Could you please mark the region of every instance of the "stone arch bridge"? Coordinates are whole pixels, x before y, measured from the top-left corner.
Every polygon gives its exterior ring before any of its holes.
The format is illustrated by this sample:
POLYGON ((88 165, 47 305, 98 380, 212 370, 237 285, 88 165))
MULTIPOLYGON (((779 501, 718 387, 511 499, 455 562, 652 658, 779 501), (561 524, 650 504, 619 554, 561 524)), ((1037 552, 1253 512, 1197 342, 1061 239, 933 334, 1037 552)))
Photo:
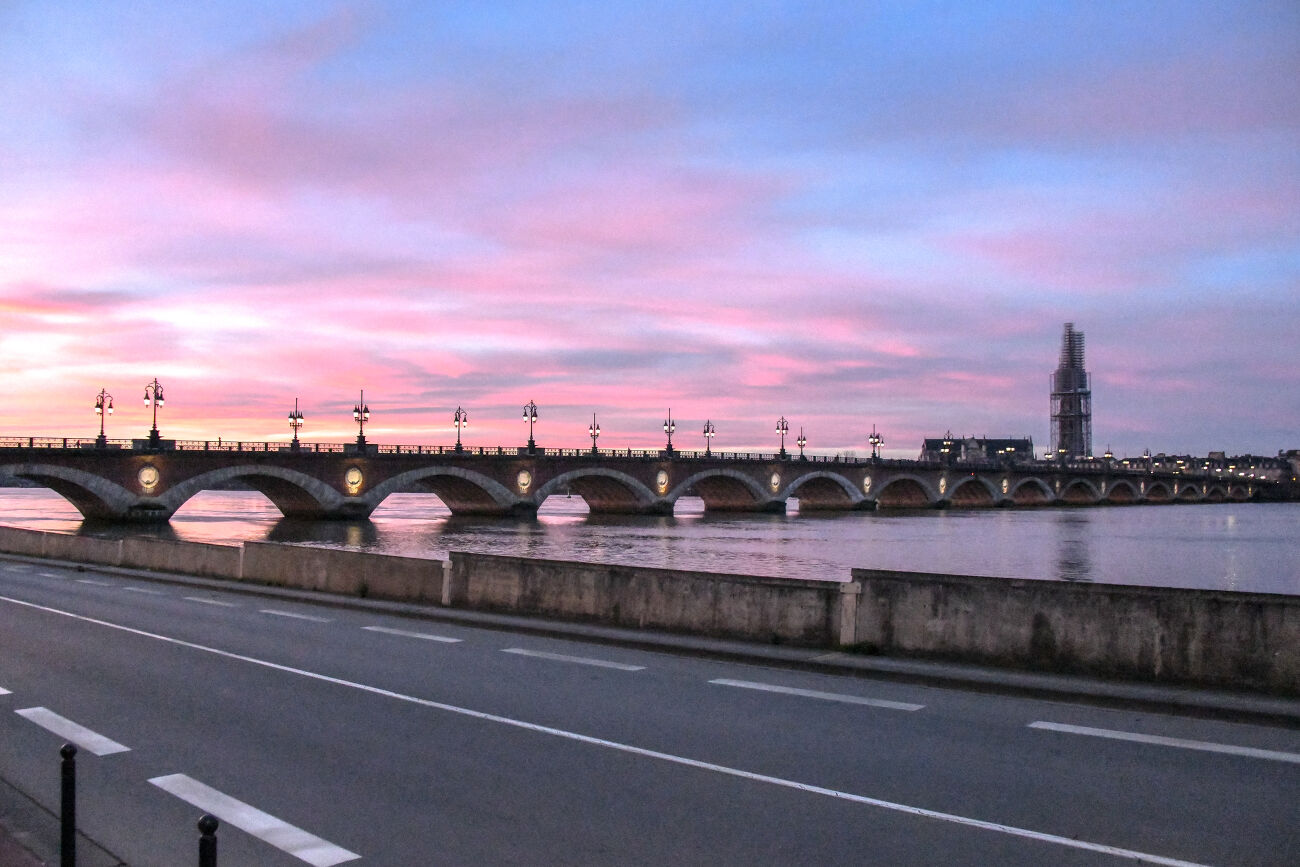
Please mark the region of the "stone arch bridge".
POLYGON ((666 451, 486 448, 457 450, 449 447, 310 445, 293 448, 270 443, 163 442, 161 449, 130 442, 13 439, 0 441, 0 478, 19 478, 55 490, 90 520, 164 522, 200 491, 233 487, 254 489, 265 495, 285 516, 311 519, 366 518, 392 493, 434 493, 456 515, 531 516, 552 493, 582 496, 593 513, 671 514, 679 497, 699 496, 708 511, 783 512, 789 499, 798 499, 800 511, 893 508, 943 508, 1241 501, 1256 498, 1263 483, 1052 463, 1009 465, 941 464, 915 461, 835 459, 768 454, 666 451))

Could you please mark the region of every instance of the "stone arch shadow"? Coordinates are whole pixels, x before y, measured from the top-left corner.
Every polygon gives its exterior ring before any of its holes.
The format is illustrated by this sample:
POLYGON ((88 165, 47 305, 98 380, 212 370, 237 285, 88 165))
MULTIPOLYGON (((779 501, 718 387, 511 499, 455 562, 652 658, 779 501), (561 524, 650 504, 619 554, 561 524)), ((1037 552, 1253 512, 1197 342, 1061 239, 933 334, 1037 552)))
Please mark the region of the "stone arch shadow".
POLYGON ((712 511, 721 512, 784 511, 784 499, 776 496, 756 480, 744 473, 726 468, 717 468, 696 473, 681 481, 666 496, 672 503, 691 490, 704 501, 706 512, 712 511))
POLYGON ((928 508, 938 506, 940 499, 938 493, 919 477, 911 475, 901 475, 891 479, 880 488, 874 498, 878 508, 928 508))
POLYGON ((548 496, 568 490, 582 497, 593 514, 624 514, 671 513, 676 496, 657 497, 643 482, 623 472, 606 468, 591 468, 567 471, 549 480, 537 490, 536 499, 539 506, 548 496))
POLYGON ((536 506, 544 497, 534 499, 518 495, 499 482, 481 473, 453 466, 436 466, 413 470, 391 477, 365 493, 361 498, 368 508, 368 515, 393 493, 432 493, 439 497, 453 515, 474 516, 498 516, 523 512, 535 512, 536 506))
POLYGON ((9 477, 27 480, 51 489, 70 503, 87 520, 119 520, 129 515, 132 507, 139 502, 139 497, 121 486, 95 474, 66 467, 33 463, 0 465, 0 477, 9 477))
POLYGON ((821 470, 816 470, 797 477, 776 494, 776 498, 784 500, 793 497, 799 499, 799 511, 843 510, 859 508, 868 502, 860 489, 842 475, 821 470))
POLYGON ((187 478, 169 487, 157 500, 173 515, 185 502, 202 491, 216 489, 229 482, 237 481, 263 494, 285 517, 315 519, 339 516, 347 510, 345 499, 340 493, 318 479, 297 471, 271 466, 244 465, 218 469, 187 478))

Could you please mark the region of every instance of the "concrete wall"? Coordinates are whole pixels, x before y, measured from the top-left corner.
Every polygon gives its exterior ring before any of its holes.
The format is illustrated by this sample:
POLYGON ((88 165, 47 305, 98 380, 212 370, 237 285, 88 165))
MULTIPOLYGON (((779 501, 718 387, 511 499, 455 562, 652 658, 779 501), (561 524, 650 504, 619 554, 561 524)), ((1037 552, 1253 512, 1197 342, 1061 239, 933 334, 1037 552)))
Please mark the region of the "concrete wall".
POLYGON ((836 643, 840 621, 840 583, 752 577, 712 573, 452 552, 447 601, 451 606, 525 614, 536 614, 639 628, 652 628, 765 641, 821 646, 836 643))
POLYGON ((943 575, 855 569, 852 578, 864 586, 856 618, 855 642, 881 654, 912 655, 1049 670, 1253 689, 1292 695, 1300 694, 1300 598, 1280 595, 943 575))
POLYGON ((242 548, 238 546, 151 539, 145 538, 127 538, 122 541, 121 567, 232 579, 240 579, 242 548))
POLYGON ((242 579, 272 585, 367 597, 416 602, 442 602, 444 572, 442 560, 402 557, 283 544, 245 542, 243 549, 242 579))
POLYGON ((39 557, 43 556, 45 538, 50 534, 42 531, 19 528, 0 526, 0 551, 26 556, 39 557))

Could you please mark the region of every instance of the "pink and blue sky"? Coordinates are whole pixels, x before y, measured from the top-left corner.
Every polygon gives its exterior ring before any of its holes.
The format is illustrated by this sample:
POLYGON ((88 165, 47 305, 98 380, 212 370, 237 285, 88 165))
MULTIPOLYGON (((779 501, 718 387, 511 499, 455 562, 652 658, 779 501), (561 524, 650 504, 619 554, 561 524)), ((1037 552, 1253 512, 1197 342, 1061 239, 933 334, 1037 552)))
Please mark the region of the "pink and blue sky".
POLYGON ((96 435, 93 397, 104 387, 116 398, 109 437, 142 436, 150 426, 142 390, 156 375, 166 389, 162 434, 185 439, 288 439, 287 413, 299 397, 308 441, 353 438, 351 408, 365 388, 372 443, 452 443, 452 410, 468 409, 470 445, 522 444, 522 404, 539 404, 538 444, 582 448, 595 411, 605 447, 655 447, 671 406, 680 448, 703 447, 703 420, 716 424, 715 448, 775 449, 777 417, 806 432, 812 452, 866 452, 873 423, 891 455, 915 456, 925 435, 1032 436, 1040 452, 1049 446, 1048 385, 1064 321, 1085 332, 1093 387, 1095 451, 1271 453, 1300 446, 1300 11, 1296 2, 777 3, 69 2, 0 0, 0 435, 96 435))

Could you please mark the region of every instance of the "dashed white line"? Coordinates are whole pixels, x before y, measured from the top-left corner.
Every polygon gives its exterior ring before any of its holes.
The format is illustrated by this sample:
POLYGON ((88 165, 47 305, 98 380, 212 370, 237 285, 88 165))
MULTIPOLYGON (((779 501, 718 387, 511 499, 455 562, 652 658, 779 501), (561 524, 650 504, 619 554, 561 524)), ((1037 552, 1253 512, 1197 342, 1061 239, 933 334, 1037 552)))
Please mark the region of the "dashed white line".
POLYGON ((316 616, 281 610, 271 609, 260 609, 259 613, 288 618, 324 623, 332 622, 331 619, 316 616))
POLYGON ((924 705, 869 698, 761 683, 727 679, 715 679, 708 682, 712 684, 735 687, 801 697, 903 711, 917 711, 923 709, 924 705))
POLYGON ((462 639, 421 632, 375 626, 360 627, 364 630, 385 634, 444 643, 461 643, 462 639))
POLYGON ((401 693, 375 686, 342 679, 204 645, 1 595, 0 601, 33 609, 237 661, 420 706, 650 759, 862 805, 1089 852, 1173 867, 1203 867, 1193 862, 1033 830, 904 804, 748 771, 561 729, 401 693))
POLYGON ((611 661, 529 650, 518 648, 507 648, 500 652, 542 659, 629 671, 638 671, 643 670, 644 666, 631 665, 611 661))
POLYGON ((154 595, 164 595, 162 591, 150 588, 137 587, 131 586, 126 586, 121 589, 131 592, 133 592, 154 595))
POLYGON ((75 744, 97 756, 102 756, 129 751, 130 748, 61 716, 43 707, 34 707, 14 711, 19 715, 75 744))
POLYGON ((1065 733, 1208 752, 1300 764, 1300 754, 1226 744, 1080 726, 1041 721, 1028 724, 1028 728, 1065 733))
POLYGON ((8 695, 13 694, 8 690, 2 687, 0 687, 0 695, 8 695))
POLYGON ((111 582, 107 582, 93 579, 76 579, 77 583, 81 583, 91 585, 105 587, 111 587, 115 586, 111 582))
POLYGON ((326 867, 358 859, 361 855, 351 852, 206 785, 184 774, 174 774, 148 779, 151 784, 243 831, 315 867, 326 867))
POLYGON ((41 577, 57 579, 64 579, 68 576, 47 572, 40 572, 39 575, 41 577))
POLYGON ((187 601, 191 601, 211 605, 225 607, 238 607, 236 603, 213 599, 200 597, 187 596, 183 598, 187 601))

